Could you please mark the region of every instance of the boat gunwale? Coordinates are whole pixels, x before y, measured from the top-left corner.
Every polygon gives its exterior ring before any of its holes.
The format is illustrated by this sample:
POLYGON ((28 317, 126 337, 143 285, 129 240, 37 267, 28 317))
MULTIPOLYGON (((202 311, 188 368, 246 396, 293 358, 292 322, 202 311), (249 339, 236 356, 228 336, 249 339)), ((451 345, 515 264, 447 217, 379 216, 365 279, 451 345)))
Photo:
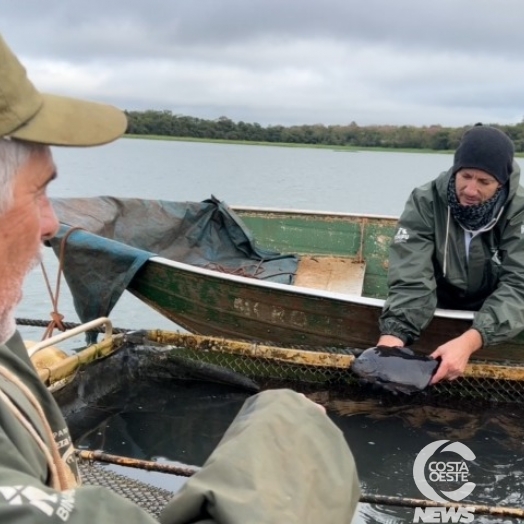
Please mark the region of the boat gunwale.
POLYGON ((277 208, 253 206, 241 206, 231 205, 230 207, 233 211, 238 212, 269 214, 278 214, 312 216, 319 216, 343 218, 366 219, 381 219, 398 221, 399 216, 361 213, 337 212, 305 209, 277 208))
MULTIPOLYGON (((380 299, 316 289, 272 282, 220 272, 175 261, 163 257, 153 256, 147 262, 156 262, 162 265, 171 267, 180 271, 188 272, 205 276, 211 278, 224 281, 224 280, 252 287, 258 287, 294 293, 302 295, 334 300, 377 308, 382 308, 385 302, 385 299, 380 299)), ((435 316, 448 319, 473 321, 473 312, 460 310, 449 310, 436 308, 435 316)))

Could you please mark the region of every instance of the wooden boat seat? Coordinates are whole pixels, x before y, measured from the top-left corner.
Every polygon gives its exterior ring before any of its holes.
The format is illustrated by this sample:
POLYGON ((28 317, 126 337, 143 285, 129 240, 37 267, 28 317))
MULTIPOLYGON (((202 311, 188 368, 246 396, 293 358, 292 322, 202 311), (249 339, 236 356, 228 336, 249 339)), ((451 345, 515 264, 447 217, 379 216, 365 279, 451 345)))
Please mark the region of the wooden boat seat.
POLYGON ((316 256, 302 256, 298 266, 294 284, 299 286, 336 292, 350 294, 362 295, 365 272, 365 263, 364 261, 346 257, 316 256))

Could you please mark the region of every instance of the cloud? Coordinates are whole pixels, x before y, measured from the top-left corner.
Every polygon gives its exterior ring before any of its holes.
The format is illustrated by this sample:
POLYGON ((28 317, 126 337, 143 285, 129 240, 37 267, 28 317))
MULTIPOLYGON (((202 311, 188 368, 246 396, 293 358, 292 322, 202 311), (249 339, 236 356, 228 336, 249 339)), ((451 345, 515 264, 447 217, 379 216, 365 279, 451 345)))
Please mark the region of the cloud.
POLYGON ((443 0, 437 4, 412 0, 325 1, 305 0, 179 0, 173 3, 162 0, 67 1, 4 0, 0 31, 27 66, 31 77, 40 89, 112 102, 125 109, 168 109, 176 113, 208 118, 227 116, 235 120, 284 125, 308 123, 343 124, 353 121, 362 124, 463 125, 479 121, 513 124, 522 120, 524 65, 520 50, 524 48, 524 33, 520 28, 524 5, 520 0, 501 0, 495 4, 486 0, 443 0))

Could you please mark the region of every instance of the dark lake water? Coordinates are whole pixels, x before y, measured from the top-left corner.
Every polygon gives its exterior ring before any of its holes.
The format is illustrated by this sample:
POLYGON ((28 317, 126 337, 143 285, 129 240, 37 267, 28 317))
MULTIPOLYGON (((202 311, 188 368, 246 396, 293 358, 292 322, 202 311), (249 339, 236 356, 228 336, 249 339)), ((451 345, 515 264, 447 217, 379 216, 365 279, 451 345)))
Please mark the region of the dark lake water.
MULTIPOLYGON (((451 156, 401 153, 346 153, 324 150, 133 140, 123 140, 107 146, 85 150, 55 149, 55 156, 60 176, 50 189, 51 196, 86 196, 109 195, 174 200, 204 200, 212 194, 232 205, 241 205, 399 215, 412 188, 429 180, 451 165, 451 156)), ((523 474, 524 413, 520 406, 411 403, 399 398, 368 395, 353 397, 330 391, 315 391, 311 396, 326 407, 330 416, 343 431, 357 460, 363 491, 377 494, 423 498, 414 484, 412 470, 416 454, 429 442, 444 439, 463 442, 475 453, 476 459, 470 468, 472 481, 478 485, 469 499, 479 504, 524 506, 521 484, 523 474)), ((248 394, 222 386, 199 383, 185 383, 136 389, 123 395, 120 408, 79 440, 78 445, 147 459, 202 464, 248 394)), ((113 324, 127 328, 174 328, 173 324, 150 310, 130 295, 125 295, 112 314, 113 324)), ((18 317, 48 319, 51 306, 41 271, 35 269, 26 283, 24 300, 17 312, 18 317)), ((361 504, 354 523, 413 522, 413 510, 361 504)), ((133 472, 142 480, 174 490, 184 481, 146 472, 133 472)), ((58 309, 72 322, 78 321, 67 289, 63 283, 58 309)), ((52 281, 56 278, 57 265, 52 254, 46 251, 44 261, 52 281)), ((40 339, 43 329, 22 328, 25 339, 40 339)), ((513 522, 508 520, 483 517, 474 522, 513 522)), ((70 343, 71 347, 83 343, 81 338, 70 343)))
MULTIPOLYGON (((446 405, 441 403, 382 395, 318 389, 305 392, 309 397, 325 406, 330 417, 344 433, 356 460, 363 493, 423 499, 413 480, 413 463, 418 452, 426 445, 436 440, 446 439, 463 443, 475 453, 476 459, 470 466, 468 479, 477 485, 469 500, 481 505, 518 507, 524 504, 522 493, 524 421, 520 407, 465 404, 446 405)), ((198 466, 205 462, 248 395, 244 392, 221 385, 197 382, 138 385, 112 398, 110 402, 112 413, 102 417, 95 428, 82 434, 76 441, 78 448, 101 449, 109 453, 173 464, 183 463, 198 466)), ((413 509, 394 506, 380 506, 360 504, 354 523, 400 523, 413 521, 413 509)), ((185 482, 183 478, 115 466, 109 466, 115 471, 169 490, 176 490, 185 482)), ((512 522, 512 520, 485 516, 475 518, 475 522, 512 522)))

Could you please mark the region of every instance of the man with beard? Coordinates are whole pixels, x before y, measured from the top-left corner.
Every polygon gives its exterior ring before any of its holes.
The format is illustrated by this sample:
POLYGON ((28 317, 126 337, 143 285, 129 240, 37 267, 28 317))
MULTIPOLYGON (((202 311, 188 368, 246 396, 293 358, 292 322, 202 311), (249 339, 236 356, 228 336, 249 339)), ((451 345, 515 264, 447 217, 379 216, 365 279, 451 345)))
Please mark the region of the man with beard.
MULTIPOLYGON (((57 173, 49 146, 91 146, 111 142, 126 130, 126 119, 121 111, 110 106, 39 93, 27 77, 25 70, 0 37, 0 479, 0 522, 23 524, 34 522, 59 523, 150 523, 158 522, 137 506, 102 487, 81 487, 72 443, 63 417, 51 394, 39 379, 15 326, 13 311, 20 299, 24 277, 38 260, 42 241, 56 234, 58 223, 47 195, 48 186, 57 173)), ((353 458, 341 433, 318 405, 289 390, 264 392, 249 399, 203 468, 191 478, 166 507, 161 517, 163 523, 210 523, 233 524, 280 522, 288 524, 307 522, 350 522, 359 497, 359 487, 353 458)))
POLYGON ((441 363, 432 380, 432 385, 444 379, 453 380, 462 375, 471 355, 480 348, 512 338, 524 329, 524 190, 519 184, 520 170, 514 159, 514 145, 506 134, 496 128, 477 124, 465 133, 455 153, 453 166, 433 181, 413 191, 399 220, 397 232, 390 248, 388 283, 389 293, 380 320, 380 346, 410 346, 430 321, 437 307, 475 311, 472 327, 459 336, 434 349, 432 357, 441 359, 441 363))

